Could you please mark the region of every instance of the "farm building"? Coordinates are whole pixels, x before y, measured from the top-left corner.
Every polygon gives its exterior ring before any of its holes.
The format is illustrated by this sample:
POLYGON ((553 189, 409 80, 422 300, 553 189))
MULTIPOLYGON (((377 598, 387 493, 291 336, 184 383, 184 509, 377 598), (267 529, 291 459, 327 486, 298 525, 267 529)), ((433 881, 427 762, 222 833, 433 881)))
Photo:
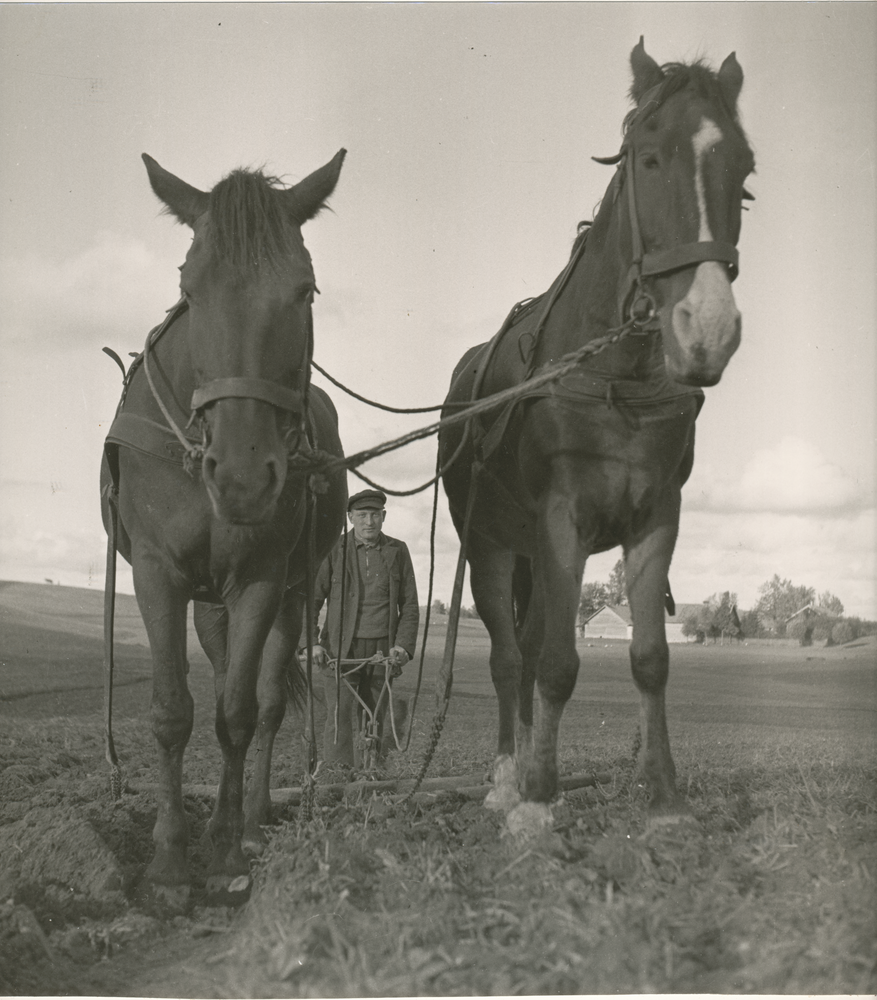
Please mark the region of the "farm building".
POLYGON ((621 605, 604 605, 595 612, 584 623, 584 638, 592 638, 631 639, 632 630, 632 621, 629 607, 621 605))
MULTIPOLYGON (((632 635, 632 621, 629 607, 622 605, 604 605, 584 622, 583 638, 595 638, 630 639, 632 635)), ((682 634, 682 626, 685 615, 693 610, 697 610, 701 606, 688 604, 677 604, 675 615, 666 617, 666 635, 668 643, 679 643, 693 641, 693 637, 687 637, 682 634)))

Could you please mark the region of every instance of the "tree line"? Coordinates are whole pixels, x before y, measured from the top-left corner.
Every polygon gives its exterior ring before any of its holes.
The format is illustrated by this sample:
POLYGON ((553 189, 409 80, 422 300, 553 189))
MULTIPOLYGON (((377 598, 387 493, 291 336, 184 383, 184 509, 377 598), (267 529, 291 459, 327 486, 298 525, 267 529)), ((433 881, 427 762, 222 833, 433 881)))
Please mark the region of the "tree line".
MULTIPOLYGON (((727 637, 731 639, 756 638, 792 638, 807 646, 819 640, 828 644, 840 644, 851 641, 862 635, 877 633, 877 623, 852 616, 844 616, 844 607, 840 599, 829 591, 818 593, 814 587, 798 586, 776 574, 759 587, 759 597, 754 607, 744 611, 738 610, 736 593, 728 591, 715 593, 682 616, 682 633, 701 641, 727 637)), ((604 605, 623 606, 627 604, 623 560, 619 559, 606 582, 587 582, 582 586, 579 613, 580 627, 604 605)))

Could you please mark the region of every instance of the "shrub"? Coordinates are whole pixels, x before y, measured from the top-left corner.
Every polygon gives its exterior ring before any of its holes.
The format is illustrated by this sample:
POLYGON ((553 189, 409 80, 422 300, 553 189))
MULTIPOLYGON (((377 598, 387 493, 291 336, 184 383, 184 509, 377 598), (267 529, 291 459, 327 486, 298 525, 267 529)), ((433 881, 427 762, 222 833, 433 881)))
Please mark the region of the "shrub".
POLYGON ((831 638, 835 643, 840 644, 849 642, 856 638, 855 630, 851 622, 842 620, 834 625, 831 632, 831 638))
POLYGON ((812 645, 813 635, 813 625, 802 616, 789 623, 786 628, 786 635, 790 638, 799 641, 801 646, 808 646, 812 645))
POLYGON ((832 631, 837 620, 820 615, 814 620, 812 620, 812 637, 813 641, 823 641, 828 645, 833 645, 833 640, 832 631))

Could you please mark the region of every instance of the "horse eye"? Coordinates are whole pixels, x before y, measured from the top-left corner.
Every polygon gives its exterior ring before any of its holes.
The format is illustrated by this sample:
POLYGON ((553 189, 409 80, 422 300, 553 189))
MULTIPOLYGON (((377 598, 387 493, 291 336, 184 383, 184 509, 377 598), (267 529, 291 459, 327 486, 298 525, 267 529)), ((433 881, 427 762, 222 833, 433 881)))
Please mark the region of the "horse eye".
POLYGON ((656 170, 659 166, 659 161, 657 157, 653 155, 648 155, 643 158, 642 163, 645 169, 650 170, 656 170))

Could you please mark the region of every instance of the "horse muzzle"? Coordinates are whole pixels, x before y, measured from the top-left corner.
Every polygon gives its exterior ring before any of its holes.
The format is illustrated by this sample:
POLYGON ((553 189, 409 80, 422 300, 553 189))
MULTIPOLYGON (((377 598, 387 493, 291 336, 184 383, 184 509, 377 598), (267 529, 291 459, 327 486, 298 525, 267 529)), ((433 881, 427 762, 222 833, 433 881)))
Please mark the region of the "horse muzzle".
POLYGON ((271 520, 275 513, 278 500, 286 482, 287 460, 285 441, 278 431, 275 407, 250 399, 224 399, 213 404, 207 416, 209 426, 208 443, 202 460, 202 478, 215 513, 220 520, 237 525, 259 525, 271 520))
POLYGON ((275 514, 277 503, 285 481, 285 466, 275 459, 266 460, 259 468, 253 464, 245 468, 228 461, 220 462, 208 451, 204 457, 202 465, 202 477, 215 514, 222 521, 237 525, 259 525, 270 521, 275 514))
POLYGON ((666 368, 669 376, 675 381, 688 385, 707 387, 717 384, 741 340, 741 316, 736 306, 730 282, 724 267, 717 262, 707 261, 699 265, 686 295, 670 309, 662 310, 661 318, 666 368))

